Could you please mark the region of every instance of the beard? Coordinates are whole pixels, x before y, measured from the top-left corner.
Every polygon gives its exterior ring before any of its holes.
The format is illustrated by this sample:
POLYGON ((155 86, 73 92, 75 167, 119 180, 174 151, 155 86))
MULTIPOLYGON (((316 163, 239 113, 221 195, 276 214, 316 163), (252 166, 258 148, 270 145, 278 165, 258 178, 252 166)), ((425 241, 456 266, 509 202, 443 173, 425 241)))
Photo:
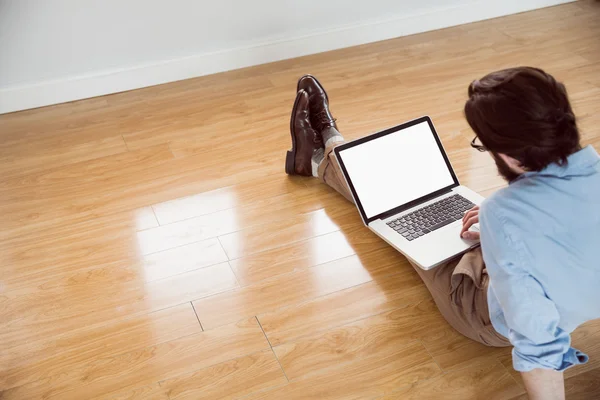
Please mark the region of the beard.
POLYGON ((503 178, 509 183, 510 183, 517 179, 521 175, 511 170, 509 166, 501 157, 494 153, 491 153, 497 167, 498 172, 502 178, 503 178))

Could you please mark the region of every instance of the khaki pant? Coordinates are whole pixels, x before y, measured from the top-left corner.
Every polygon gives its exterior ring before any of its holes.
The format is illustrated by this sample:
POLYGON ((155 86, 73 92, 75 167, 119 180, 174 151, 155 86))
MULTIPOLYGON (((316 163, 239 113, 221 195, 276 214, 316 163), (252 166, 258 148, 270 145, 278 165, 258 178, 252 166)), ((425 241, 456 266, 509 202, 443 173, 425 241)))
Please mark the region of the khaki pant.
MULTIPOLYGON (((427 287, 441 313, 450 325, 466 337, 489 346, 502 347, 511 345, 507 339, 495 331, 490 321, 487 299, 487 293, 489 278, 482 257, 481 249, 477 248, 447 263, 426 271, 413 264, 412 265, 427 287)), ((340 193, 349 201, 353 202, 352 196, 343 176, 332 149, 343 142, 338 142, 325 149, 325 157, 319 168, 318 174, 320 179, 340 193)))

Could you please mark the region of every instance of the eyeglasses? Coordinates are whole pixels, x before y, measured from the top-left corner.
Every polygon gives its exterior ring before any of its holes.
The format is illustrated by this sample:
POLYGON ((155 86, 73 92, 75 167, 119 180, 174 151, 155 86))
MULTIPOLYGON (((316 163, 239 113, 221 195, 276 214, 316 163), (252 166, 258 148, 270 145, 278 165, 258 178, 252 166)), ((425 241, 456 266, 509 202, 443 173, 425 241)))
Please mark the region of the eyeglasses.
POLYGON ((479 151, 480 152, 485 152, 489 150, 482 144, 477 143, 479 137, 475 136, 471 143, 470 142, 471 147, 479 151))

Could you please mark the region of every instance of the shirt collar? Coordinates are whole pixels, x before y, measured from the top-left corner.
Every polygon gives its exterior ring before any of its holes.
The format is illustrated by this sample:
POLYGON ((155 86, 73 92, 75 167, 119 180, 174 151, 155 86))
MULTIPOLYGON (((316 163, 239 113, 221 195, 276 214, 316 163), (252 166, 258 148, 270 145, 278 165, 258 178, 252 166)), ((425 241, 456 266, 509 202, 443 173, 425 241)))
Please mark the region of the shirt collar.
POLYGON ((515 181, 532 176, 539 175, 562 177, 582 175, 587 175, 600 161, 600 156, 594 148, 590 145, 589 145, 575 153, 571 154, 568 158, 568 163, 562 166, 556 163, 553 163, 549 165, 541 171, 537 171, 527 172, 523 174, 517 179, 515 181))

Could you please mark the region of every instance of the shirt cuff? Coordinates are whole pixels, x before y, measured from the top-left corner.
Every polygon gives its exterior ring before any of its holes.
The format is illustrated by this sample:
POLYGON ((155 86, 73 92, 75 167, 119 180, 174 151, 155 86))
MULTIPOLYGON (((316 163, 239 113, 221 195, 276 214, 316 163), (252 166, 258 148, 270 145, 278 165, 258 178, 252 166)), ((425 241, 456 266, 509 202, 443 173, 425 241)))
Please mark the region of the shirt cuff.
POLYGON ((570 348, 563 356, 561 365, 554 365, 543 358, 531 358, 522 356, 518 354, 513 350, 513 368, 519 372, 528 372, 534 369, 552 369, 558 371, 563 371, 573 366, 587 363, 589 359, 588 355, 574 348, 570 348))

